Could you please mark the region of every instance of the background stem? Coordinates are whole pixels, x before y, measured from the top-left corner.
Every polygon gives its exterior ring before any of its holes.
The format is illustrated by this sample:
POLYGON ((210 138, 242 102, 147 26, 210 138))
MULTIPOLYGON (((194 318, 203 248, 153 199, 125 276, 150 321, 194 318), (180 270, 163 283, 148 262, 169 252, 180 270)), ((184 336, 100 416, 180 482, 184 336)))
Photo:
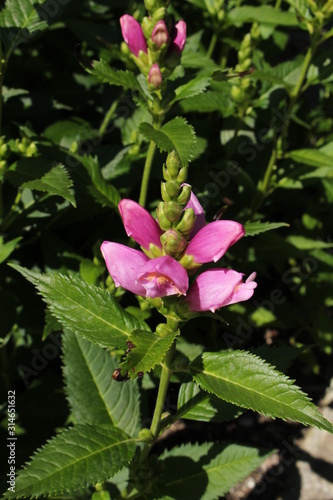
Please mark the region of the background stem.
POLYGON ((149 182, 151 170, 156 149, 156 144, 154 141, 150 141, 150 142, 145 163, 140 192, 139 203, 142 207, 144 207, 146 203, 149 182))

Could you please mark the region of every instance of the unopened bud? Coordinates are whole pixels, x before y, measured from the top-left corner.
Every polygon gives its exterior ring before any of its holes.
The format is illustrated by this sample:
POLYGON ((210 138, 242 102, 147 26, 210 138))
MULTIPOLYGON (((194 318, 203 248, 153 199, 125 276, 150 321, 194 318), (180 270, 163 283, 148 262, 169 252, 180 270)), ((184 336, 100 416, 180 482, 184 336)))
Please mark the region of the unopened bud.
POLYGON ((166 189, 166 183, 161 182, 161 196, 163 201, 165 202, 172 201, 172 198, 168 193, 166 189))
POLYGON ((188 168, 189 167, 185 166, 181 168, 177 177, 177 181, 181 184, 185 182, 186 182, 188 174, 188 168))
POLYGON ((179 156, 175 150, 172 150, 168 155, 166 162, 166 166, 168 173, 172 179, 176 179, 178 175, 181 168, 181 162, 179 156))
POLYGON ((153 20, 156 22, 157 22, 164 19, 166 15, 166 8, 164 7, 160 7, 159 9, 155 10, 153 14, 152 15, 153 20))
POLYGON ((161 88, 163 81, 162 73, 161 72, 158 64, 156 63, 151 66, 148 77, 148 82, 150 86, 151 86, 153 90, 157 90, 161 88))
POLYGON ((238 86, 237 85, 233 85, 231 89, 231 96, 233 100, 237 103, 241 103, 243 102, 245 98, 245 94, 243 90, 238 86))
POLYGON ((189 208, 184 211, 181 219, 178 224, 177 223, 176 229, 183 234, 186 235, 190 234, 191 230, 192 230, 196 220, 196 216, 193 208, 189 208))
POLYGON ((160 238, 161 243, 166 254, 172 256, 170 257, 176 258, 184 251, 187 245, 187 241, 176 229, 171 229, 162 234, 160 238))
POLYGON ((37 147, 35 143, 33 141, 28 147, 25 154, 27 157, 31 157, 35 155, 37 152, 37 147))
POLYGON ((164 212, 164 203, 162 202, 160 202, 158 206, 156 211, 157 215, 158 222, 161 229, 165 231, 171 228, 171 223, 169 219, 166 216, 164 212))
POLYGON ((155 24, 152 18, 147 16, 145 16, 142 21, 141 25, 143 33, 146 39, 148 39, 150 38, 154 28, 154 24, 155 24))
POLYGON ((156 328, 156 332, 159 336, 159 337, 163 338, 173 333, 174 333, 174 331, 171 327, 164 323, 160 323, 156 328))
POLYGON ((164 20, 159 20, 155 25, 152 32, 151 37, 152 42, 153 42, 158 49, 165 45, 169 42, 170 37, 164 20))
POLYGON ((169 181, 165 183, 166 190, 169 196, 173 199, 179 195, 181 188, 179 182, 175 181, 169 181))
POLYGON ((148 442, 153 440, 153 437, 151 431, 147 428, 145 428, 140 430, 138 436, 140 441, 148 442))
POLYGON ((180 261, 179 262, 187 271, 191 271, 197 269, 201 266, 201 264, 195 263, 192 255, 184 255, 180 261))
POLYGON ((177 198, 177 202, 184 206, 186 206, 190 199, 191 195, 191 186, 189 185, 183 185, 182 188, 181 192, 177 198))
POLYGON ((164 213, 167 218, 170 222, 177 222, 182 214, 183 210, 183 208, 179 203, 171 202, 166 202, 164 205, 164 213))

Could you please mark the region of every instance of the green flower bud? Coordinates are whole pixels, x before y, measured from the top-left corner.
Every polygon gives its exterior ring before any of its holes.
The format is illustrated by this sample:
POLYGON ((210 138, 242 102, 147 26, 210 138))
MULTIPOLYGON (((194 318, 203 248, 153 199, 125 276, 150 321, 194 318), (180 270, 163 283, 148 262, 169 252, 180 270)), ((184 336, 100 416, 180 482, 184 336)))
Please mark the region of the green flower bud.
POLYGON ((152 18, 145 16, 147 17, 144 17, 141 24, 142 30, 144 35, 147 40, 150 39, 155 23, 152 18))
POLYGON ((31 157, 36 155, 37 151, 38 151, 37 148, 36 144, 33 141, 28 147, 25 154, 27 157, 31 157))
POLYGON ((244 60, 243 60, 239 66, 241 66, 243 72, 244 71, 245 71, 249 69, 252 65, 252 58, 248 57, 250 58, 248 58, 244 60))
POLYGON ((162 234, 160 238, 161 243, 166 254, 176 259, 185 249, 187 245, 187 241, 176 229, 171 229, 162 234))
POLYGON ((155 0, 144 0, 144 4, 147 11, 149 12, 154 11, 157 7, 158 2, 155 0))
POLYGON ((157 246, 152 243, 149 244, 149 249, 144 249, 146 248, 141 247, 142 250, 150 259, 157 258, 162 256, 162 252, 161 248, 157 246))
POLYGON ((123 55, 128 56, 132 53, 131 52, 127 44, 123 41, 120 46, 121 52, 123 55))
POLYGON ((191 195, 191 190, 192 190, 191 186, 186 185, 181 188, 181 191, 178 197, 177 198, 177 202, 181 204, 182 206, 186 206, 190 199, 191 195))
POLYGON ((176 179, 181 168, 182 167, 180 159, 176 151, 172 150, 168 155, 166 162, 166 167, 168 172, 172 179, 176 179))
POLYGON ((166 14, 166 9, 165 7, 161 7, 155 11, 152 16, 153 20, 156 22, 157 22, 164 19, 166 14))
POLYGON ((240 63, 251 56, 252 54, 252 50, 251 46, 240 51, 238 55, 238 59, 240 63))
POLYGON ((185 166, 181 168, 177 177, 177 181, 181 184, 185 182, 186 182, 188 174, 188 168, 189 167, 185 166))
POLYGON ((245 94, 243 90, 238 86, 237 85, 233 85, 231 89, 231 96, 233 100, 237 103, 241 103, 243 102, 245 98, 245 94))
POLYGON ((7 153, 8 148, 7 144, 1 144, 0 149, 0 157, 4 157, 7 153))
POLYGON ((184 235, 189 235, 194 225, 196 220, 196 216, 193 208, 187 208, 183 213, 183 215, 179 223, 177 224, 176 229, 181 233, 184 235))
POLYGON ((164 203, 162 202, 160 202, 157 208, 157 212, 156 210, 158 222, 161 229, 165 231, 171 228, 171 223, 164 213, 164 203))
POLYGON ((252 38, 250 33, 247 33, 243 39, 241 45, 241 49, 243 49, 251 46, 252 41, 251 38, 252 38))
POLYGON ((171 327, 164 323, 160 323, 162 324, 157 325, 156 329, 156 333, 157 333, 159 337, 163 338, 173 333, 174 331, 171 327))
POLYGON ((166 187, 166 183, 161 182, 161 193, 162 199, 165 203, 166 202, 172 201, 172 197, 168 194, 166 187))
POLYGON ((170 181, 166 183, 165 182, 165 187, 168 194, 172 199, 176 198, 179 194, 181 189, 179 182, 175 181, 170 181))
POLYGON ((219 10, 217 14, 217 18, 220 23, 224 20, 225 16, 225 11, 223 10, 219 10))
POLYGON ((183 208, 179 203, 171 202, 166 202, 164 206, 164 213, 167 218, 170 222, 177 222, 182 214, 183 210, 183 208))
POLYGON ((151 432, 148 428, 144 428, 139 431, 139 435, 138 436, 140 441, 148 442, 153 440, 153 437, 151 432))
POLYGON ((180 261, 179 262, 185 269, 189 271, 197 269, 201 266, 201 264, 195 263, 192 255, 184 255, 180 261))

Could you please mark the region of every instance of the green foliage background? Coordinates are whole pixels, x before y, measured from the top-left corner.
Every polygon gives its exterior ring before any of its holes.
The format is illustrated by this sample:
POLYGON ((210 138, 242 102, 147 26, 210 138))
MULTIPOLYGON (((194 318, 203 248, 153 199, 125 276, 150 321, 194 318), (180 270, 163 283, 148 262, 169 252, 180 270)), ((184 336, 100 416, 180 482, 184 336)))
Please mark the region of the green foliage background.
MULTIPOLYGON (((108 276, 99 249, 103 239, 128 243, 116 206, 123 196, 138 200, 143 167, 149 139, 154 138, 160 148, 154 160, 147 206, 153 212, 160 197, 161 168, 167 151, 176 146, 185 162, 190 158, 189 181, 205 209, 207 221, 227 205, 226 218, 239 221, 246 226, 246 235, 223 259, 222 264, 246 273, 257 272, 258 287, 250 301, 229 307, 221 313, 228 324, 206 317, 187 323, 178 345, 179 361, 185 354, 192 362, 192 370, 200 386, 214 394, 203 393, 188 380, 183 380, 178 405, 186 419, 217 422, 241 413, 243 409, 215 399, 215 382, 194 369, 203 359, 209 364, 217 351, 229 348, 247 350, 267 344, 287 350, 259 355, 284 372, 290 363, 279 364, 280 352, 294 361, 292 374, 301 386, 310 380, 317 386, 316 397, 322 394, 330 379, 329 357, 332 353, 333 259, 333 106, 332 19, 325 26, 326 39, 314 53, 301 89, 294 93, 302 74, 309 37, 306 25, 310 15, 307 1, 229 1, 222 23, 208 11, 212 2, 202 0, 172 1, 171 13, 187 22, 188 36, 180 67, 176 71, 171 84, 177 85, 166 125, 158 133, 152 129, 150 115, 141 105, 138 80, 122 70, 136 71, 120 50, 119 16, 127 12, 143 17, 143 3, 113 0, 79 1, 7 0, 0 8, 0 26, 2 54, 1 81, 2 86, 0 240, 1 394, 3 417, 0 430, 2 441, 6 436, 6 391, 16 389, 18 447, 16 465, 21 465, 60 428, 76 421, 86 428, 76 427, 74 441, 92 425, 113 423, 119 427, 119 436, 134 436, 140 424, 139 407, 143 421, 151 416, 151 403, 159 375, 158 367, 143 379, 120 387, 110 379, 119 355, 117 340, 126 337, 129 323, 137 329, 147 330, 146 319, 155 327, 160 321, 158 314, 115 287, 108 276), (96 317, 87 330, 76 325, 83 339, 68 332, 61 352, 62 311, 55 312, 56 295, 72 278, 83 298, 78 307, 94 303, 113 333, 119 302, 126 310, 123 329, 108 343, 100 318, 96 317), (242 89, 242 80, 234 71, 244 36, 255 28, 258 35, 252 47, 248 89, 241 100, 235 88, 242 89), (97 378, 102 398, 95 402, 96 418, 82 410, 92 400, 84 392, 97 378), (32 285, 13 268, 16 264, 32 271, 23 273, 48 298, 46 307, 32 285), (127 402, 128 414, 113 408, 118 397, 127 402), (110 292, 113 297, 106 303, 98 296, 97 287, 110 292), (85 339, 93 339, 96 344, 113 349, 114 359, 85 339), (184 409, 194 395, 204 403, 184 409), (61 367, 71 351, 74 363, 61 367), (139 398, 138 386, 144 386, 147 395, 139 398), (110 393, 107 378, 120 394, 110 393), (102 378, 98 368, 103 364, 105 371, 102 378)), ((193 455, 193 449, 186 445, 164 452, 165 476, 177 473, 172 457, 193 455)), ((265 457, 230 445, 238 461, 249 453, 253 469, 265 457)), ((208 485, 205 498, 216 498, 209 462, 203 463, 208 485)), ((211 460, 223 463, 222 450, 210 452, 211 443, 205 445, 211 460)), ((150 346, 157 361, 165 353, 160 346, 150 346)), ((135 453, 131 437, 123 456, 135 453)), ((72 321, 74 331, 79 312, 75 308, 72 321)), ((265 413, 265 401, 254 409, 265 413)), ((232 484, 231 480, 221 488, 226 492, 232 484)), ((173 488, 170 484, 167 492, 174 498, 173 488)))

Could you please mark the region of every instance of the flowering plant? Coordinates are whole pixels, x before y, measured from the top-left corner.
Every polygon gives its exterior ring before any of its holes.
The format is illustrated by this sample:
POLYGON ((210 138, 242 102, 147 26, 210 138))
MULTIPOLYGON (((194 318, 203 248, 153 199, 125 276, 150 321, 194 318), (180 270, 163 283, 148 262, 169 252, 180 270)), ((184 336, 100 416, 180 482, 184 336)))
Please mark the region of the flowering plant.
POLYGON ((298 355, 297 369, 303 385, 312 380, 328 383, 328 356, 332 351, 332 297, 323 293, 332 281, 331 238, 323 233, 324 221, 330 227, 329 205, 332 201, 332 69, 330 65, 333 1, 252 2, 213 0, 145 0, 141 2, 86 2, 6 0, 0 10, 0 116, 6 117, 0 137, 0 308, 3 333, 0 339, 3 387, 8 388, 0 431, 6 430, 7 454, 4 499, 25 498, 209 500, 220 498, 262 464, 267 471, 273 453, 280 466, 290 450, 296 427, 280 421, 294 422, 332 433, 333 426, 285 372, 298 355), (261 444, 261 414, 272 431, 270 439, 261 444), (307 43, 307 53, 286 61, 287 46, 300 53, 307 43), (20 274, 38 289, 35 295, 20 274), (44 312, 39 294, 47 305, 44 312))

